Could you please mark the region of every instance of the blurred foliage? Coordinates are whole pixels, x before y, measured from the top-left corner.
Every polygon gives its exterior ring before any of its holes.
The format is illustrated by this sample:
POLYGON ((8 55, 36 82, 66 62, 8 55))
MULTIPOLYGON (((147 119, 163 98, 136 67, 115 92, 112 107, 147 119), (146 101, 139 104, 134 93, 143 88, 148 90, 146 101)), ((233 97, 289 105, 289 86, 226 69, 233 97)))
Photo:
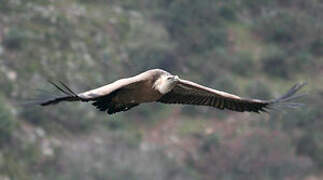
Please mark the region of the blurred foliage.
POLYGON ((287 177, 293 176, 297 179, 302 179, 307 169, 311 167, 310 161, 304 161, 304 159, 296 157, 292 152, 291 146, 287 144, 283 137, 279 134, 272 135, 262 131, 260 132, 256 131, 251 134, 241 135, 241 136, 226 140, 220 139, 215 135, 206 136, 202 141, 200 157, 201 159, 195 162, 194 164, 200 171, 204 173, 205 179, 249 179, 251 180, 256 179, 260 179, 264 176, 269 179, 279 179, 283 180, 287 177))
POLYGON ((247 93, 248 91, 249 96, 258 99, 268 99, 272 98, 271 92, 269 90, 269 86, 264 83, 260 81, 254 81, 256 82, 251 82, 246 88, 247 93))
POLYGON ((249 54, 243 53, 245 54, 239 54, 239 56, 235 58, 233 58, 231 66, 232 66, 231 68, 233 72, 239 74, 237 75, 246 76, 250 76, 254 75, 254 71, 253 73, 252 69, 255 69, 255 63, 252 58, 250 54, 249 54))
POLYGON ((321 107, 323 105, 321 101, 316 102, 315 101, 315 99, 319 98, 318 94, 314 94, 309 97, 303 98, 304 103, 313 104, 313 106, 306 108, 302 110, 298 110, 291 113, 286 114, 283 122, 277 122, 276 118, 272 118, 274 124, 277 125, 279 124, 283 130, 295 135, 293 136, 296 146, 296 150, 299 154, 311 157, 316 164, 320 167, 322 167, 322 156, 323 148, 320 139, 323 135, 323 133, 321 129, 323 125, 323 121, 322 120, 323 116, 323 112, 317 107, 321 107), (296 129, 302 130, 302 134, 297 136, 296 133, 296 129), (312 102, 316 103, 314 104, 312 102))
POLYGON ((10 142, 11 140, 12 135, 17 125, 16 121, 13 116, 12 113, 6 103, 5 99, 1 93, 0 96, 0 136, 0 147, 4 145, 6 143, 10 142))
POLYGON ((15 27, 11 27, 8 32, 5 34, 3 42, 4 47, 10 50, 19 50, 21 49, 24 42, 27 38, 27 37, 26 33, 22 31, 19 28, 15 27))
POLYGON ((53 1, 31 0, 5 0, 0 3, 0 179, 144 179, 223 179, 227 180, 242 179, 307 179, 311 177, 322 179, 323 157, 322 137, 323 115, 321 110, 323 94, 322 80, 323 56, 323 2, 316 0, 258 0, 207 0, 203 1, 189 0, 137 0, 79 0, 53 1), (66 103, 47 108, 20 106, 26 101, 39 100, 57 95, 45 80, 60 80, 71 86, 76 93, 106 84, 120 78, 137 74, 151 68, 162 68, 189 80, 224 91, 253 98, 266 99, 277 97, 298 81, 308 81, 309 96, 296 100, 305 104, 302 108, 259 115, 216 110, 212 108, 191 106, 167 106, 160 104, 149 104, 136 107, 130 111, 111 116, 95 110, 90 104, 66 103), (37 89, 42 89, 40 96, 36 95, 37 89))
POLYGON ((289 66, 287 60, 286 61, 287 56, 284 51, 276 49, 271 52, 268 53, 270 54, 266 56, 262 59, 263 63, 263 71, 267 73, 272 76, 276 76, 282 78, 288 78, 289 76, 289 69, 288 71, 289 66))

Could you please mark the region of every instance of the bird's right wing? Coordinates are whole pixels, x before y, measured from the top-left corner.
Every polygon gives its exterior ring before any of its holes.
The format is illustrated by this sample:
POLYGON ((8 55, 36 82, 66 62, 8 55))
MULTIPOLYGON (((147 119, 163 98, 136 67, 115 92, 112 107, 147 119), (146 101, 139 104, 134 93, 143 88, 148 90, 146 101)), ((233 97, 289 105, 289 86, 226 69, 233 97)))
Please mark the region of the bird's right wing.
POLYGON ((118 80, 110 84, 94 89, 81 93, 78 94, 78 97, 90 101, 90 100, 94 100, 103 96, 109 95, 111 93, 119 89, 124 88, 131 88, 131 86, 141 81, 141 79, 134 77, 133 78, 129 78, 123 79, 118 80))
POLYGON ((95 101, 101 98, 102 100, 102 98, 106 99, 106 97, 123 88, 131 88, 132 85, 134 85, 139 82, 143 81, 146 77, 138 75, 130 78, 121 79, 114 82, 110 84, 102 86, 98 88, 90 90, 80 93, 76 93, 69 88, 68 86, 61 82, 58 83, 50 82, 55 87, 64 94, 64 95, 47 99, 39 101, 37 104, 44 106, 56 104, 60 102, 67 101, 95 101))

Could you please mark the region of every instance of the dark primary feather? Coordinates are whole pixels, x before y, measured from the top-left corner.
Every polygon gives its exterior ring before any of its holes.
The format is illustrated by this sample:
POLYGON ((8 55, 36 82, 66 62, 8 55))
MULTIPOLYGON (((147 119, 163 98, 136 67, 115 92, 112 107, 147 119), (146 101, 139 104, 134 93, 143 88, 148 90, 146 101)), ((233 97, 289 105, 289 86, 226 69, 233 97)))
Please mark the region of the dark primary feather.
POLYGON ((296 99, 300 97, 302 97, 306 94, 302 94, 296 95, 294 94, 308 83, 305 82, 300 82, 302 83, 298 83, 293 86, 289 91, 280 97, 271 101, 271 103, 279 103, 288 102, 296 99))
POLYGON ((290 102, 301 97, 303 97, 307 94, 295 94, 308 83, 304 82, 301 82, 296 84, 286 93, 282 96, 276 99, 269 101, 270 102, 268 106, 269 110, 271 108, 282 108, 286 107, 291 108, 297 108, 303 105, 304 104, 298 103, 296 103, 290 102))
POLYGON ((62 101, 85 101, 87 100, 80 97, 63 83, 62 82, 58 82, 64 87, 61 87, 57 84, 51 81, 49 81, 49 83, 56 87, 59 91, 61 91, 64 95, 40 101, 38 104, 42 105, 40 106, 45 106, 49 105, 56 104, 62 101))
POLYGON ((249 99, 242 98, 229 94, 214 90, 198 85, 186 81, 177 86, 170 92, 165 95, 157 101, 159 102, 171 104, 171 103, 178 104, 185 104, 198 105, 209 106, 214 107, 220 109, 227 109, 240 112, 248 111, 251 112, 265 112, 269 109, 273 109, 279 107, 294 107, 300 104, 288 102, 300 97, 302 96, 294 94, 303 87, 306 83, 299 83, 293 86, 287 93, 280 97, 276 99, 267 101, 265 100, 249 99))

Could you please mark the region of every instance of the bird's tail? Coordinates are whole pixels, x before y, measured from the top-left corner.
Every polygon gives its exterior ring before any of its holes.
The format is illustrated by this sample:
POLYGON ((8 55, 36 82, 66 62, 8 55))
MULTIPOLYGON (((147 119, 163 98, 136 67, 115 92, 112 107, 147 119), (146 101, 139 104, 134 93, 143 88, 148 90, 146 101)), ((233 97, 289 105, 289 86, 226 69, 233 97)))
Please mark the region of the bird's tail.
POLYGON ((56 87, 59 91, 63 93, 64 95, 51 98, 43 100, 40 100, 37 104, 44 106, 56 104, 63 101, 80 101, 84 100, 80 97, 66 85, 60 81, 59 80, 60 87, 58 84, 51 81, 49 81, 49 83, 56 87))
POLYGON ((298 108, 304 105, 305 104, 293 102, 295 100, 301 97, 303 97, 307 94, 295 94, 308 83, 304 82, 301 82, 296 84, 289 90, 289 91, 280 97, 276 99, 269 101, 269 105, 268 108, 271 109, 278 110, 285 107, 290 108, 298 108))

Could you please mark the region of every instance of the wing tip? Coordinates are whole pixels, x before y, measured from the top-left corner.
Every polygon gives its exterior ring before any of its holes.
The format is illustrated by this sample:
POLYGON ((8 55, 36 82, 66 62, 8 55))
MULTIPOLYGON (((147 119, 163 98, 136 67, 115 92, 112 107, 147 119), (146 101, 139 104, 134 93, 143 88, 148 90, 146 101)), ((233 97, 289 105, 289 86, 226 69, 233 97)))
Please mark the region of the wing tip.
POLYGON ((282 96, 271 101, 270 100, 266 108, 269 109, 277 110, 277 109, 282 107, 293 108, 293 109, 298 108, 304 105, 305 104, 300 103, 296 103, 292 101, 294 100, 305 96, 308 95, 304 93, 302 94, 297 94, 304 86, 308 84, 308 83, 304 81, 296 83, 294 86, 293 86, 283 95, 282 96))

